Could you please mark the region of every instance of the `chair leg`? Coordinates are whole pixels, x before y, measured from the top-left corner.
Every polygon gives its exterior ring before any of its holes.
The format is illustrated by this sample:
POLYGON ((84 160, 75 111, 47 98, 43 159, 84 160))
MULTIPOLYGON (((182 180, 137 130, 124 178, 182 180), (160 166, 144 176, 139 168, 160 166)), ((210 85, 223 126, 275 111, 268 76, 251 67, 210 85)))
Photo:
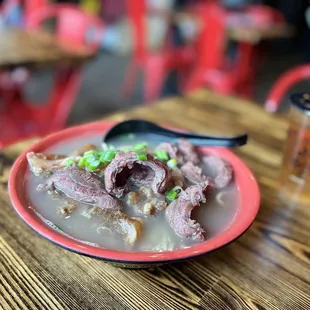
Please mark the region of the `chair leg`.
POLYGON ((128 64, 126 69, 124 81, 121 91, 122 96, 124 99, 131 98, 134 92, 137 81, 138 76, 139 66, 135 61, 130 61, 130 63, 128 64))
POLYGON ((154 54, 150 55, 146 65, 144 80, 144 98, 147 103, 151 103, 160 97, 168 72, 167 68, 166 59, 164 55, 160 54, 154 54))
POLYGON ((44 115, 45 117, 50 119, 49 125, 43 128, 44 133, 47 133, 61 129, 65 126, 68 117, 72 107, 75 101, 75 98, 81 83, 81 71, 77 69, 67 71, 57 72, 56 83, 48 106, 45 110, 41 111, 38 110, 38 113, 44 115))
POLYGON ((246 82, 240 85, 237 92, 237 95, 239 95, 247 99, 252 99, 254 94, 254 82, 249 78, 246 82))
POLYGON ((204 70, 199 68, 197 69, 195 69, 191 75, 190 75, 186 84, 185 85, 184 89, 185 93, 188 93, 193 91, 200 87, 204 86, 204 70))

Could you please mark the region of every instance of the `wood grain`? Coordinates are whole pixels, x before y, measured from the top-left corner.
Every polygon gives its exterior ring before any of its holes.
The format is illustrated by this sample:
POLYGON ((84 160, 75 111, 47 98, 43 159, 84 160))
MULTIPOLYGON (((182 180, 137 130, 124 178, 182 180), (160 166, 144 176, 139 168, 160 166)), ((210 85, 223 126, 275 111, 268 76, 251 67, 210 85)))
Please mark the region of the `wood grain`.
POLYGON ((71 47, 57 40, 55 36, 41 30, 29 31, 18 29, 2 29, 0 32, 0 69, 8 69, 20 66, 35 68, 47 67, 56 65, 63 66, 80 64, 88 60, 94 56, 94 52, 84 47, 76 48, 71 47))
POLYGON ((249 144, 235 151, 250 167, 258 179, 262 194, 262 204, 257 219, 248 231, 234 243, 214 253, 189 262, 169 265, 154 269, 144 270, 128 270, 116 268, 101 261, 81 256, 62 249, 39 237, 19 219, 10 204, 6 188, 8 173, 13 160, 30 142, 15 145, 3 151, 0 157, 0 215, 0 308, 7 309, 204 309, 210 310, 233 309, 281 310, 286 309, 310 310, 310 208, 294 205, 284 205, 277 198, 277 176, 281 161, 282 145, 286 135, 287 121, 285 116, 268 114, 257 105, 237 98, 225 97, 205 91, 200 91, 188 97, 168 99, 158 104, 112 115, 109 119, 118 120, 135 117, 142 117, 147 119, 198 132, 221 132, 231 134, 246 131, 250 134, 249 144))

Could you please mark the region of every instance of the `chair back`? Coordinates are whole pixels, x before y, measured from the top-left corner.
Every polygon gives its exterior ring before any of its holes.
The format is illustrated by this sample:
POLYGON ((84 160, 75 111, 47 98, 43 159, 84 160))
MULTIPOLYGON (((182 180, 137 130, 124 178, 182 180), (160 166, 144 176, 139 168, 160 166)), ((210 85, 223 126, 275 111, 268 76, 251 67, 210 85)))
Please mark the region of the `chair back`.
POLYGON ((85 12, 75 5, 67 4, 55 4, 51 5, 45 6, 31 13, 28 17, 27 24, 26 26, 30 29, 36 29, 42 27, 42 23, 50 19, 55 19, 56 23, 55 32, 58 38, 68 44, 82 45, 86 45, 95 49, 99 49, 102 34, 104 26, 100 19, 92 15, 85 12))

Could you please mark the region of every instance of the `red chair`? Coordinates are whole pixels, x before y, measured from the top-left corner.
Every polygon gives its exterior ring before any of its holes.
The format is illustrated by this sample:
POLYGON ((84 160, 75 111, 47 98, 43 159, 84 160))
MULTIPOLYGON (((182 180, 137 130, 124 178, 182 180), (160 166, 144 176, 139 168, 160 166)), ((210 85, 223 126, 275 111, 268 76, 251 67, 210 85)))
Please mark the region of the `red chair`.
MULTIPOLYGON (((81 68, 58 68, 54 74, 54 86, 50 93, 49 98, 45 104, 34 104, 26 101, 22 95, 22 88, 7 91, 4 97, 2 96, 3 103, 0 107, 0 121, 2 128, 6 128, 5 132, 0 133, 0 148, 19 140, 33 136, 41 136, 64 127, 78 91, 81 83, 81 68)), ((99 46, 100 39, 102 35, 103 26, 99 19, 93 16, 88 15, 73 5, 63 5, 59 4, 46 6, 32 12, 28 17, 26 26, 31 30, 40 27, 43 21, 54 17, 57 21, 56 32, 57 37, 65 43, 71 46, 75 45, 77 49, 86 45, 91 47, 96 51, 99 46), (88 43, 86 39, 90 26, 95 33, 95 37, 93 41, 88 43)))
MULTIPOLYGON (((214 0, 205 0, 186 8, 187 13, 195 15, 200 24, 200 31, 192 46, 177 48, 170 44, 169 32, 163 48, 157 51, 149 51, 146 45, 146 36, 144 24, 146 15, 146 9, 145 0, 127 1, 128 16, 131 22, 134 36, 135 48, 125 76, 124 91, 127 96, 131 94, 136 81, 138 69, 144 72, 144 98, 147 102, 155 100, 159 95, 167 75, 173 68, 178 72, 180 88, 185 94, 203 86, 224 94, 235 94, 247 97, 252 97, 255 74, 258 63, 256 57, 256 45, 245 42, 238 42, 236 57, 232 60, 227 57, 226 52, 227 28, 245 21, 253 24, 257 27, 265 27, 274 23, 284 22, 282 15, 277 11, 267 6, 250 6, 241 11, 228 11, 214 0)), ((164 17, 166 12, 156 12, 164 17)))
POLYGON ((29 23, 28 22, 29 16, 31 16, 33 12, 47 6, 50 1, 48 0, 29 0, 23 1, 19 0, 22 2, 23 2, 24 14, 25 24, 29 23))
POLYGON ((246 23, 260 27, 265 27, 275 22, 284 22, 282 15, 278 11, 266 6, 250 6, 241 11, 227 11, 222 6, 213 1, 200 4, 199 6, 192 9, 196 14, 201 23, 201 29, 196 41, 195 50, 196 55, 195 60, 195 67, 189 75, 187 84, 185 86, 185 92, 192 91, 203 86, 207 86, 216 91, 225 94, 234 94, 246 97, 251 97, 253 93, 253 88, 255 75, 258 63, 255 58, 256 52, 256 45, 246 42, 238 42, 236 50, 236 57, 232 60, 226 56, 226 33, 229 28, 236 25, 246 23))
MULTIPOLYGON (((14 7, 19 6, 21 7, 23 12, 22 19, 19 24, 25 24, 29 15, 30 14, 35 10, 39 9, 47 5, 49 1, 47 0, 4 0, 0 10, 0 14, 6 16, 8 15, 12 8, 16 8, 14 7)), ((12 25, 7 25, 10 26, 12 25)))
POLYGON ((310 64, 308 65, 303 65, 296 67, 292 69, 280 76, 280 77, 273 86, 268 95, 265 105, 265 109, 270 112, 275 112, 279 107, 284 96, 293 85, 305 79, 310 79, 310 64))
MULTIPOLYGON (((131 96, 137 81, 137 76, 139 71, 144 73, 144 100, 147 102, 151 102, 159 97, 165 80, 171 69, 176 67, 177 63, 176 59, 180 57, 180 53, 186 54, 187 50, 185 53, 178 50, 171 45, 169 41, 169 32, 162 48, 156 51, 149 51, 146 42, 145 19, 147 14, 147 10, 145 0, 136 0, 134 1, 126 0, 127 4, 127 14, 132 27, 133 32, 134 48, 132 57, 128 65, 125 75, 123 90, 123 93, 125 97, 131 96)), ((167 16, 165 12, 153 9, 150 13, 153 14, 162 15, 165 19, 167 16)))

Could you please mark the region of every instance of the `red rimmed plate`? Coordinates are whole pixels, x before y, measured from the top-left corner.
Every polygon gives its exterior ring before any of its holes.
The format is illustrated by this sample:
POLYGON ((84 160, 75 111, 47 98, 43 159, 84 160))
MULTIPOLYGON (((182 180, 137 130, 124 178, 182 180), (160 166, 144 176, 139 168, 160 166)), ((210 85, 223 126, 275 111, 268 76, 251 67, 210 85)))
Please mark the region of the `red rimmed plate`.
POLYGON ((260 202, 260 195, 257 183, 253 175, 244 163, 235 155, 229 150, 222 148, 200 148, 201 152, 219 156, 231 164, 233 168, 235 181, 237 188, 239 205, 237 213, 228 228, 224 231, 202 243, 193 246, 189 248, 182 249, 164 252, 129 252, 113 250, 92 246, 76 240, 64 235, 45 224, 28 206, 24 185, 24 178, 27 171, 28 162, 27 164, 26 154, 31 151, 36 152, 42 152, 56 144, 83 135, 103 133, 116 123, 110 122, 95 122, 66 129, 48 136, 32 146, 19 156, 12 168, 9 180, 9 194, 13 205, 18 214, 28 225, 42 236, 56 244, 69 250, 78 253, 111 262, 121 267, 138 268, 148 267, 161 264, 188 259, 211 252, 228 244, 240 237, 250 226, 254 220, 259 208, 260 202))

